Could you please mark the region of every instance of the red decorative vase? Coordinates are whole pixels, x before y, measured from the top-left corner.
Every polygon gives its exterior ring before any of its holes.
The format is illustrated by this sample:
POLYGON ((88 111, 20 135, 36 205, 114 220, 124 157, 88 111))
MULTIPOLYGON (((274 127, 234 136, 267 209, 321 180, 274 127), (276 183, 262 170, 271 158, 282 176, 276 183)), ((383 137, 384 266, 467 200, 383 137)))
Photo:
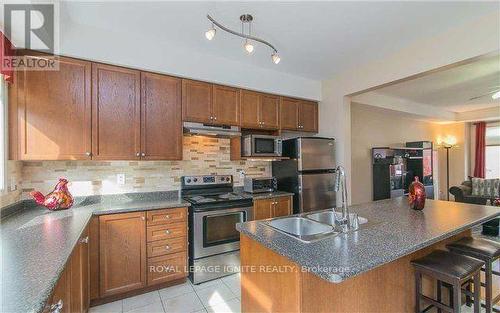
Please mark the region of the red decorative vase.
POLYGON ((37 204, 41 205, 52 211, 58 210, 62 210, 70 208, 73 204, 74 200, 72 196, 67 187, 68 182, 65 178, 60 178, 58 183, 52 192, 44 196, 40 191, 33 191, 29 193, 33 197, 37 204))
POLYGON ((418 176, 415 176, 414 180, 415 181, 410 184, 409 189, 409 200, 410 208, 414 209, 415 210, 421 210, 424 208, 425 204, 426 195, 424 186, 419 180, 418 176))

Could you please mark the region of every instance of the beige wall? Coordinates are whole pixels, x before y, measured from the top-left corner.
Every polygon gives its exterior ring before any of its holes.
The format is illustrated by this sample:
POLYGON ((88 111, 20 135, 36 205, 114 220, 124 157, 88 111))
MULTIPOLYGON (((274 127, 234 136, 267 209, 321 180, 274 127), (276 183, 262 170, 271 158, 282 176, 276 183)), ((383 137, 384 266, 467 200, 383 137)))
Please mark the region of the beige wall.
POLYGON ((22 172, 22 162, 18 161, 7 161, 6 170, 6 183, 5 190, 0 193, 0 207, 6 206, 15 202, 19 200, 21 195, 21 187, 20 187, 22 172), (14 181, 15 189, 11 191, 11 182, 14 181))
MULTIPOLYGON (((466 123, 439 124, 416 120, 404 113, 374 107, 361 104, 353 103, 351 107, 351 160, 352 166, 351 189, 351 198, 353 204, 371 201, 373 192, 372 181, 371 147, 401 145, 408 141, 417 141, 426 140, 433 141, 435 145, 438 136, 452 135, 457 138, 459 147, 450 150, 450 186, 462 182, 466 176, 468 163, 466 159, 466 123)), ((444 149, 436 147, 438 160, 434 160, 435 164, 434 178, 437 185, 435 189, 442 199, 446 197, 446 175, 446 155, 444 149), (443 177, 440 184, 440 177, 443 177)))
MULTIPOLYGON (((65 177, 70 181, 69 188, 73 195, 77 196, 88 195, 112 194, 128 192, 142 192, 176 190, 180 189, 180 177, 184 175, 225 174, 233 174, 235 181, 235 185, 242 185, 244 181, 238 176, 238 171, 242 171, 251 176, 265 176, 270 175, 270 161, 230 161, 229 139, 221 139, 198 136, 184 136, 183 161, 44 161, 16 162, 11 164, 22 164, 15 168, 19 173, 22 194, 20 198, 29 198, 29 192, 33 190, 39 190, 43 193, 50 192, 60 177, 65 177), (117 185, 116 178, 117 173, 125 173, 126 181, 124 185, 117 185)), ((20 194, 15 197, 6 197, 4 205, 17 200, 20 194)))

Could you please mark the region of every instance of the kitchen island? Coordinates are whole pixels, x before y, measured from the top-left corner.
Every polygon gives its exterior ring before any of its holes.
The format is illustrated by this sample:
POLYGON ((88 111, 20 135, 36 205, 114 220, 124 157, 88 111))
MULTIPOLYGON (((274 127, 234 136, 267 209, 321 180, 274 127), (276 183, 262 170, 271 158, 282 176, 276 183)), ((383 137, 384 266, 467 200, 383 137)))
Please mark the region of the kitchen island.
MULTIPOLYGON (((410 261, 471 233, 471 228, 500 215, 500 210, 494 207, 433 200, 427 200, 424 211, 412 211, 409 207, 405 197, 351 206, 350 211, 368 219, 370 223, 356 231, 330 236, 311 242, 304 242, 267 225, 267 221, 256 221, 238 224, 237 228, 241 234, 242 296, 242 312, 414 312, 414 276, 410 261)), ((424 281, 424 291, 432 293, 432 283, 424 281)))

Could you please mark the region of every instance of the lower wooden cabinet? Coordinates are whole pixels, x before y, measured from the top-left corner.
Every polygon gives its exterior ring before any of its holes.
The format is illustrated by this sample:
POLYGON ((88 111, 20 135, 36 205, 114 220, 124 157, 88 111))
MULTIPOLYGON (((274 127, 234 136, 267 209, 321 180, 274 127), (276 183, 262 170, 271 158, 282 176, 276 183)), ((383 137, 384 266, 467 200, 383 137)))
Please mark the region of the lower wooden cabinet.
POLYGON ((151 258, 148 258, 148 272, 147 277, 148 285, 153 285, 170 281, 183 278, 187 276, 187 252, 183 251, 178 253, 165 255, 151 258))
POLYGON ((146 283, 145 266, 146 268, 146 259, 145 212, 135 212, 130 213, 103 215, 99 217, 99 230, 100 288, 100 296, 105 297, 118 294, 145 287, 146 283))
POLYGON ((89 305, 89 267, 88 228, 83 233, 72 253, 70 258, 53 291, 52 296, 48 302, 44 311, 45 312, 76 313, 84 313, 88 311, 89 305))
POLYGON ((258 220, 276 217, 291 215, 292 213, 292 200, 291 196, 287 196, 283 197, 280 197, 264 199, 259 199, 254 201, 254 220, 258 220))

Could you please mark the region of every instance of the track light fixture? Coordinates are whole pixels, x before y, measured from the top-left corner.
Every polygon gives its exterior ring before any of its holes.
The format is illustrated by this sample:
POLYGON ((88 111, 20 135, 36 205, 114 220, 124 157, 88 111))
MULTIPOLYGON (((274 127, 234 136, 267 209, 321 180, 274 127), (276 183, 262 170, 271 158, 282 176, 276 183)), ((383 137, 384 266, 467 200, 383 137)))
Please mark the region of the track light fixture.
POLYGON ((241 33, 232 30, 222 25, 216 21, 209 15, 207 15, 208 20, 212 22, 211 28, 205 32, 205 36, 208 40, 212 40, 215 36, 216 32, 215 26, 226 32, 240 37, 245 39, 243 46, 245 50, 248 54, 252 54, 254 52, 255 48, 251 41, 259 42, 266 45, 272 49, 271 58, 274 64, 278 64, 281 60, 276 48, 268 42, 252 35, 252 23, 253 19, 252 15, 248 14, 240 15, 240 19, 242 28, 241 33), (248 25, 246 33, 245 32, 245 25, 248 25))

